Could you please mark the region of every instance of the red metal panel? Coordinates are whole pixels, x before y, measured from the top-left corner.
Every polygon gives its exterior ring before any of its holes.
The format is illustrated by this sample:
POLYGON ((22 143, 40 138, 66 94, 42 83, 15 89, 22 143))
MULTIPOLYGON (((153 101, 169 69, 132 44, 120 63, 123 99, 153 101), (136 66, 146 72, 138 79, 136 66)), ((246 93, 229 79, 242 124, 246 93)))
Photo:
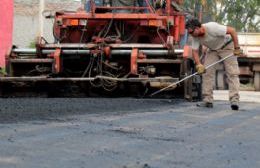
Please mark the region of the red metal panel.
POLYGON ((180 35, 184 35, 185 33, 185 16, 180 16, 180 35))
POLYGON ((12 44, 12 40, 13 24, 13 0, 1 0, 0 3, 0 10, 1 14, 0 25, 0 68, 2 68, 2 71, 5 67, 5 57, 7 53, 7 51, 11 48, 12 44))
POLYGON ((190 46, 186 45, 184 47, 183 57, 186 58, 187 58, 192 55, 192 50, 190 46))
POLYGON ((54 53, 55 67, 55 71, 56 73, 60 73, 61 71, 61 58, 60 57, 61 53, 61 49, 59 48, 60 49, 56 49, 56 51, 54 53))
POLYGON ((180 41, 180 16, 175 16, 174 23, 175 23, 174 27, 175 25, 174 30, 175 30, 174 33, 174 38, 176 43, 180 41))
POLYGON ((131 74, 137 74, 137 63, 138 49, 134 48, 132 51, 131 58, 131 74))

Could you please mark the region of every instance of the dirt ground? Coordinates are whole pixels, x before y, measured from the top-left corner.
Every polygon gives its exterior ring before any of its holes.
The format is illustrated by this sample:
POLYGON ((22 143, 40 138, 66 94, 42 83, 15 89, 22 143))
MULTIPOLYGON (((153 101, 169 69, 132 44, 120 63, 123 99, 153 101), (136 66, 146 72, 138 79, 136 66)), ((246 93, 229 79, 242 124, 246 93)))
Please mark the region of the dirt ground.
MULTIPOLYGON (((52 99, 42 98, 25 98, 21 99, 0 99, 0 167, 7 168, 100 168, 207 168, 260 168, 260 104, 246 101, 241 102, 241 110, 237 111, 230 110, 229 103, 225 100, 216 100, 213 109, 197 108, 195 102, 189 102, 181 100, 116 98, 112 99, 75 98, 71 99, 67 98, 52 99)), ((218 93, 214 96, 225 97, 227 93, 218 93)), ((258 93, 255 99, 260 98, 258 93)))

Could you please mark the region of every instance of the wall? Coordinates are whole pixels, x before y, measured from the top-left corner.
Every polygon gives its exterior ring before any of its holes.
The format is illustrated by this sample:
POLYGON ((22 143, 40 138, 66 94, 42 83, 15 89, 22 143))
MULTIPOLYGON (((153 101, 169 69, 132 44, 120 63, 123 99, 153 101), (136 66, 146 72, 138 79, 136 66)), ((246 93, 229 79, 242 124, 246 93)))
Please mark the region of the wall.
MULTIPOLYGON (((31 0, 15 0, 14 11, 14 17, 13 38, 13 44, 19 47, 29 47, 32 42, 34 42, 38 34, 39 30, 39 16, 38 9, 39 1, 31 0)), ((61 10, 71 10, 75 11, 76 9, 80 7, 80 2, 76 2, 72 0, 45 0, 45 9, 48 10, 54 11, 61 10)), ((44 22, 44 39, 45 37, 48 42, 53 42, 53 41, 52 31, 53 19, 45 19, 44 22)))

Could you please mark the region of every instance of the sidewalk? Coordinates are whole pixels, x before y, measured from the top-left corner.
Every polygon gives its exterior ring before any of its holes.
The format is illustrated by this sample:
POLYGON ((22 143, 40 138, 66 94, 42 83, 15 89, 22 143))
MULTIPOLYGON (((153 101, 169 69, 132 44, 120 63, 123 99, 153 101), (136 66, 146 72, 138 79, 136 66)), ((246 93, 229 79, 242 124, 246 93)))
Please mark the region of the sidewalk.
MULTIPOLYGON (((260 103, 260 92, 250 91, 240 91, 240 101, 243 102, 251 102, 260 103)), ((228 90, 215 90, 214 93, 214 100, 228 100, 228 90)))

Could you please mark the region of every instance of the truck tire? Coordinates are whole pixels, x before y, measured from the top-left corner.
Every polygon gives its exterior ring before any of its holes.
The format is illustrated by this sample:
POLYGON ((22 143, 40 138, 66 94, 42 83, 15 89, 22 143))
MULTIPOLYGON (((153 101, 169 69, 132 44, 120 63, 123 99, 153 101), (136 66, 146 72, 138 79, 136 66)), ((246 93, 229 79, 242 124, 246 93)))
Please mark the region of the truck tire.
POLYGON ((260 72, 255 72, 254 77, 254 86, 256 91, 260 91, 260 72))

